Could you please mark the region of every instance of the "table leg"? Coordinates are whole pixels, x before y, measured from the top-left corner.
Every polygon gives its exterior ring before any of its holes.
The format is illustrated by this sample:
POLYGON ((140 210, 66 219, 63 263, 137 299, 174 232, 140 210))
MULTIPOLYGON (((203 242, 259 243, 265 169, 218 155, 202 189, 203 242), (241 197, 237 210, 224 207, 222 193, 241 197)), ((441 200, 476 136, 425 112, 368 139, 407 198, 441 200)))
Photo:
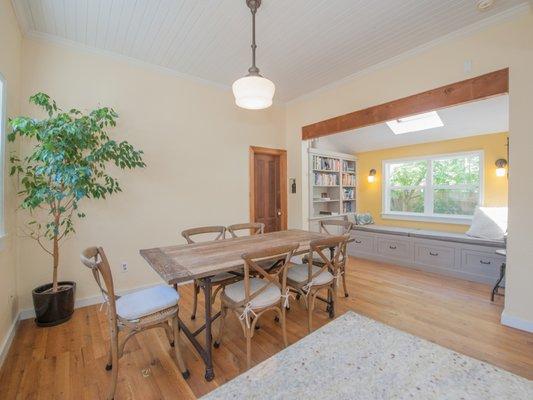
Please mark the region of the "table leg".
POLYGON ((205 362, 206 366, 205 379, 210 382, 214 377, 213 365, 212 358, 212 334, 211 327, 212 323, 211 312, 211 296, 212 292, 211 279, 212 278, 208 277, 203 279, 203 285, 205 300, 205 362))

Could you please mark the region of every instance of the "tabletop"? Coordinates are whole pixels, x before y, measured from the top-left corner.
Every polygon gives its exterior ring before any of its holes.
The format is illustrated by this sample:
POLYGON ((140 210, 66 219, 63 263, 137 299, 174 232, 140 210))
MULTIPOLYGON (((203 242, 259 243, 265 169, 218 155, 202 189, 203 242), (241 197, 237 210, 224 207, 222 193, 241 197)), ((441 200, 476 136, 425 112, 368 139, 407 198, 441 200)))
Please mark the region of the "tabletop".
POLYGON ((190 244, 179 245, 140 250, 140 254, 165 282, 173 284, 215 275, 219 273, 235 270, 245 265, 241 255, 248 252, 263 250, 272 247, 298 243, 299 247, 294 254, 301 254, 309 251, 311 241, 326 238, 331 235, 301 230, 286 230, 275 232, 228 239, 190 244))

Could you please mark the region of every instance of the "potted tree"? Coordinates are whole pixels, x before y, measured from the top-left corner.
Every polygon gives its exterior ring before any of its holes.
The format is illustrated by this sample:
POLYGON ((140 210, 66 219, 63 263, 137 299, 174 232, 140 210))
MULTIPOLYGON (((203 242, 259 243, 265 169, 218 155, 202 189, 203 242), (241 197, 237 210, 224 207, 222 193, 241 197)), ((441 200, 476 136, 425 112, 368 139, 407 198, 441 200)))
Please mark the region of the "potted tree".
POLYGON ((37 119, 21 116, 9 120, 12 130, 8 137, 9 142, 19 137, 29 139, 35 145, 30 153, 24 157, 13 154, 10 158, 11 166, 10 175, 19 175, 21 188, 19 194, 22 199, 20 208, 28 210, 31 217, 26 225, 26 234, 37 242, 44 252, 52 257, 52 282, 39 286, 32 291, 37 326, 57 325, 70 319, 74 309, 75 282, 58 281, 58 270, 60 263, 60 243, 75 232, 73 219, 86 217, 79 207, 79 202, 84 198, 101 199, 121 191, 118 181, 106 172, 106 167, 111 163, 122 169, 145 167, 142 157, 143 152, 135 149, 130 143, 111 140, 107 131, 115 126, 118 116, 112 108, 104 107, 85 113, 75 109, 63 112, 47 94, 38 93, 30 97, 30 102, 38 106, 46 112, 47 118, 37 119))

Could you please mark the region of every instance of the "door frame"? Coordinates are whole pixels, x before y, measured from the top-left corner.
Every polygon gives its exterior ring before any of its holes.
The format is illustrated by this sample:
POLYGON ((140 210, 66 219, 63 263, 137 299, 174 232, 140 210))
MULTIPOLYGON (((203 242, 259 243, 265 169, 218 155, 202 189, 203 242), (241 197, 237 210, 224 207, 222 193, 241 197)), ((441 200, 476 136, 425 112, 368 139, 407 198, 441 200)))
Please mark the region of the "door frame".
POLYGON ((281 217, 281 229, 286 231, 288 218, 287 211, 288 210, 287 201, 288 184, 287 177, 287 150, 255 146, 249 146, 249 212, 250 222, 255 222, 255 158, 256 154, 262 154, 279 156, 280 164, 280 205, 282 214, 281 217))

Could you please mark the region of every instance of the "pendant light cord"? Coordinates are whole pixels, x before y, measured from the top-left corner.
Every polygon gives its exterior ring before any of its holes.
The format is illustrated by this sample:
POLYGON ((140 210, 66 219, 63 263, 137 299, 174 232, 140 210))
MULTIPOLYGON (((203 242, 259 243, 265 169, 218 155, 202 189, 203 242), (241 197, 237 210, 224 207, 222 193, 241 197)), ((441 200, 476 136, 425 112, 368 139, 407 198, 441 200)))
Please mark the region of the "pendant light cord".
POLYGON ((261 3, 260 1, 256 0, 247 0, 247 4, 251 11, 252 15, 252 42, 251 46, 252 52, 252 66, 248 69, 249 75, 258 76, 259 74, 259 69, 256 65, 256 52, 257 44, 256 46, 255 23, 255 18, 257 10, 261 3))

